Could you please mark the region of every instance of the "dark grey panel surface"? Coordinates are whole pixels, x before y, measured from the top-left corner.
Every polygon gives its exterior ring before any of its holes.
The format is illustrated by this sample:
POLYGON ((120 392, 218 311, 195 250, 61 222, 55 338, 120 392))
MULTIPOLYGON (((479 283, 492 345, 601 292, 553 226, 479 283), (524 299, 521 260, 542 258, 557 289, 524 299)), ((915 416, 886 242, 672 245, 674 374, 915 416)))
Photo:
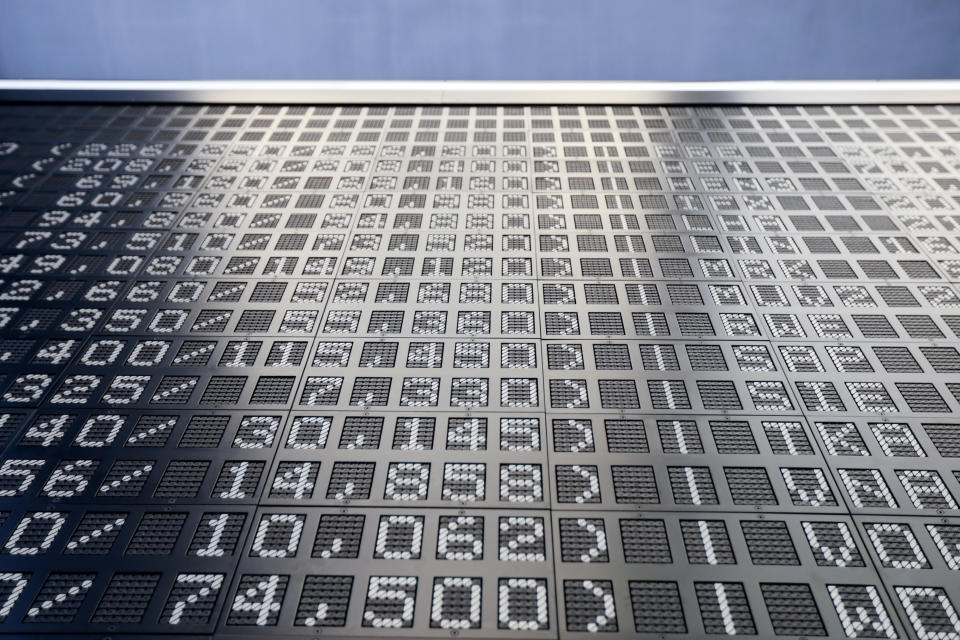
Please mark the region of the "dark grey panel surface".
POLYGON ((549 106, 447 107, 11 104, 0 107, 0 614, 3 633, 55 636, 165 634, 187 637, 519 637, 546 638, 753 635, 761 637, 960 637, 960 465, 960 213, 960 109, 954 106, 712 107, 549 106))

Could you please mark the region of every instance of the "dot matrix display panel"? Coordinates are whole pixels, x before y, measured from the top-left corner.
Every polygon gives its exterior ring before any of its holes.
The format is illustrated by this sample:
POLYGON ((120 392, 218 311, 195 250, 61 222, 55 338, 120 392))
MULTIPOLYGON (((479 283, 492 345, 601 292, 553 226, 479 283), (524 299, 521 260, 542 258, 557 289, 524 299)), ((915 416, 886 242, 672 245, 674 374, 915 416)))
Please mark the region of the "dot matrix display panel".
POLYGON ((953 106, 334 106, 6 104, 0 115, 0 633, 80 636, 418 638, 755 637, 960 638, 960 212, 960 108, 953 106))

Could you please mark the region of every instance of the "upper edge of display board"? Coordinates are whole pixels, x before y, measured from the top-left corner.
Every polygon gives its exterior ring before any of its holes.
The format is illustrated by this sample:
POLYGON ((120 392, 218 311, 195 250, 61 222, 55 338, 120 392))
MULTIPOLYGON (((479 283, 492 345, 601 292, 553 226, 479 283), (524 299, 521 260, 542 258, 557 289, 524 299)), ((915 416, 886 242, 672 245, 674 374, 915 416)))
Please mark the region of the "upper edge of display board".
POLYGON ((265 80, 155 81, 32 80, 0 80, 0 101, 137 102, 315 104, 608 104, 919 104, 960 102, 960 80, 748 82, 618 82, 576 81, 562 82, 382 81, 300 81, 265 80))

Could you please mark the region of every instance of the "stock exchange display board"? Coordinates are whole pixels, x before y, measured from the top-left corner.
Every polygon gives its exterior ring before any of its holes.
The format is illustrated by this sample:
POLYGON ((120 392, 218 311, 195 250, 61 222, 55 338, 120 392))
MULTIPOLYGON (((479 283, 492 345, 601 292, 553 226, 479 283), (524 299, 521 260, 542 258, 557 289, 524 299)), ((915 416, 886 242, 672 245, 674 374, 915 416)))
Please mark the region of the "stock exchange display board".
POLYGON ((0 104, 0 634, 90 637, 619 638, 743 635, 763 637, 960 638, 960 253, 960 106, 335 106, 0 104))

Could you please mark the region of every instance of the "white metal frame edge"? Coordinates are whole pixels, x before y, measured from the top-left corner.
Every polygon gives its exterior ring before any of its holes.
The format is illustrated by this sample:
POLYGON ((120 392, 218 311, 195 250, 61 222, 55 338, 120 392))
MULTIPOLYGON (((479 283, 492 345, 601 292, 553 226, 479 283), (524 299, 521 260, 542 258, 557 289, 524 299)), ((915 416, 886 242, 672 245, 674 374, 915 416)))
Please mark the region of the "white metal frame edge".
POLYGON ((0 79, 0 101, 239 103, 326 104, 738 104, 803 104, 960 103, 960 80, 759 81, 737 82, 490 81, 319 81, 272 80, 132 81, 0 79))

